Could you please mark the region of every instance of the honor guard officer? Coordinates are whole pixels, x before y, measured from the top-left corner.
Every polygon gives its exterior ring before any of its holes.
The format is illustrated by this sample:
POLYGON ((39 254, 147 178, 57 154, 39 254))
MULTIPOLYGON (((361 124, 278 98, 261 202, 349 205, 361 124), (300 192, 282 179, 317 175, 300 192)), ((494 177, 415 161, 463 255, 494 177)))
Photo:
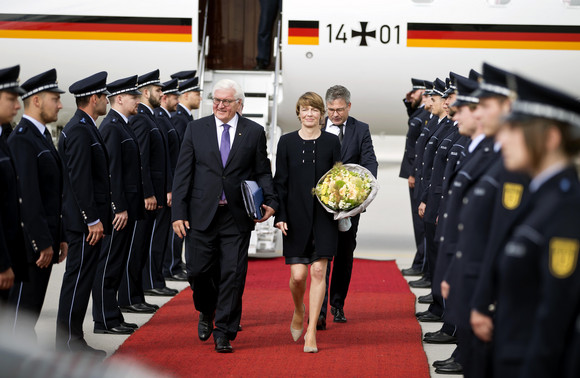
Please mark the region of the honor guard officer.
MULTIPOLYGON (((422 129, 426 124, 431 114, 425 108, 425 104, 429 97, 425 95, 426 88, 424 80, 412 78, 412 89, 407 95, 404 101, 405 105, 410 107, 413 111, 409 114, 408 127, 405 144, 405 150, 400 169, 399 177, 407 180, 411 199, 414 187, 414 176, 412 172, 413 163, 415 158, 415 147, 417 139, 421 133, 422 129)), ((418 231, 421 226, 417 224, 422 222, 414 208, 412 208, 412 215, 415 240, 417 248, 422 248, 422 240, 419 240, 420 233, 418 231)), ((404 275, 422 275, 422 264, 418 264, 402 271, 404 275)))
MULTIPOLYGON (((355 163, 367 168, 376 178, 378 166, 372 142, 369 125, 348 115, 351 109, 350 94, 348 89, 340 85, 335 85, 327 90, 325 98, 327 106, 328 115, 325 130, 338 136, 341 143, 341 160, 343 164, 355 163)), ((328 287, 331 269, 328 263, 327 268, 326 279, 327 289, 316 329, 326 329, 326 324, 327 305, 330 301, 331 313, 334 317, 333 321, 343 323, 347 321, 344 312, 344 306, 350 283, 353 266, 353 256, 356 245, 356 237, 360 215, 351 218, 352 226, 348 231, 339 232, 338 247, 337 254, 333 261, 332 278, 328 287)))
POLYGON ((155 117, 156 122, 166 141, 166 150, 168 154, 167 185, 168 204, 159 210, 156 219, 156 223, 151 243, 148 264, 143 271, 144 275, 144 287, 146 295, 161 296, 171 296, 176 295, 178 291, 167 287, 163 273, 163 266, 167 254, 173 256, 172 244, 169 243, 169 234, 172 230, 171 221, 171 204, 170 200, 173 180, 173 176, 179 155, 180 141, 179 137, 171 121, 171 112, 175 112, 178 102, 178 79, 172 79, 162 84, 162 88, 163 94, 160 102, 160 106, 154 109, 155 117))
POLYGON ((129 119, 129 124, 138 140, 141 159, 143 190, 146 211, 145 218, 137 221, 136 226, 134 240, 130 250, 122 280, 118 298, 121 310, 125 312, 148 313, 153 313, 160 307, 145 302, 144 292, 143 273, 150 250, 150 242, 155 226, 155 220, 158 210, 167 205, 167 171, 168 163, 165 138, 155 122, 154 109, 160 106, 162 92, 158 69, 138 77, 138 88, 142 93, 137 113, 129 119))
POLYGON ((179 103, 176 111, 172 118, 172 122, 180 137, 182 141, 187 126, 189 122, 193 121, 193 116, 192 111, 199 108, 201 100, 201 90, 198 83, 199 79, 198 76, 184 81, 179 84, 179 90, 180 94, 179 99, 179 103))
POLYGON ((0 308, 4 307, 9 295, 9 290, 13 285, 15 279, 21 281, 27 280, 27 269, 26 252, 19 211, 18 177, 12 159, 12 155, 6 141, 7 136, 11 130, 9 125, 20 108, 18 96, 25 92, 18 86, 20 66, 18 65, 0 70, 0 308))
POLYGON ((62 222, 63 178, 62 162, 53 142, 50 131, 46 125, 57 121, 59 110, 63 108, 59 97, 65 92, 58 87, 56 70, 52 69, 33 77, 22 84, 22 89, 26 91, 22 96, 24 104, 24 115, 8 142, 13 153, 14 163, 19 176, 21 199, 20 203, 23 226, 26 240, 29 282, 17 281, 10 295, 10 302, 15 308, 12 319, 14 320, 13 329, 20 334, 30 333, 35 340, 34 329, 43 305, 52 269, 52 264, 61 262, 66 258, 68 245, 65 241, 62 222))
POLYGON ((511 171, 525 172, 531 179, 529 186, 530 198, 500 246, 500 251, 493 264, 492 284, 496 293, 496 308, 493 327, 493 375, 497 377, 562 377, 566 366, 565 357, 577 359, 579 357, 567 355, 575 328, 580 302, 580 270, 577 265, 580 242, 580 184, 573 161, 580 151, 580 101, 572 96, 514 74, 508 81, 517 93, 511 112, 499 134, 505 167, 511 171))
POLYGON ((109 157, 113 210, 114 216, 112 233, 104 237, 98 263, 97 271, 92 290, 93 308, 94 332, 102 334, 131 334, 138 325, 125 322, 117 300, 117 295, 128 256, 129 250, 134 238, 136 221, 145 217, 139 148, 136 137, 128 123, 128 118, 136 114, 141 93, 137 89, 137 75, 109 83, 107 87, 111 109, 98 128, 105 144, 109 157))
POLYGON ((69 244, 68 257, 61 290, 57 319, 57 348, 69 351, 88 351, 105 358, 106 353, 88 346, 84 338, 82 327, 97 268, 103 234, 111 234, 112 210, 108 153, 96 126, 98 117, 106 114, 109 93, 106 88, 107 72, 100 72, 76 82, 69 87, 69 91, 75 96, 78 110, 63 129, 59 142, 59 149, 64 171, 64 222, 66 229, 66 238, 69 244))

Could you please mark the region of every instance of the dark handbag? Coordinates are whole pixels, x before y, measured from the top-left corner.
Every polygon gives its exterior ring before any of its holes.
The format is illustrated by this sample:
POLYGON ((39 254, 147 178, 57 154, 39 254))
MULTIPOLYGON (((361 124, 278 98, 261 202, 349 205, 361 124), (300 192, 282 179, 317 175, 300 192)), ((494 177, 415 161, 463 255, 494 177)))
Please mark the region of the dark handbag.
POLYGON ((249 217, 253 219, 260 219, 263 217, 262 206, 264 200, 262 188, 258 186, 257 181, 244 180, 241 184, 241 189, 244 203, 246 211, 249 217))

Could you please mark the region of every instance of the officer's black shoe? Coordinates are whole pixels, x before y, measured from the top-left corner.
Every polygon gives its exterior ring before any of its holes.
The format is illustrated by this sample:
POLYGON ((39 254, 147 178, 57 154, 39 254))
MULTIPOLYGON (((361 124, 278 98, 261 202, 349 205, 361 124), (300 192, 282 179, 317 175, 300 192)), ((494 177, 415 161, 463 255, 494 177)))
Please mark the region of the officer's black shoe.
POLYGON ((427 309, 426 311, 418 312, 415 313, 416 318, 417 317, 428 314, 429 312, 427 309))
POLYGON ((218 337, 214 340, 215 348, 216 352, 221 353, 232 353, 233 349, 231 345, 229 340, 225 337, 221 336, 223 337, 218 337))
POLYGON ((342 323, 346 323, 347 321, 346 317, 345 317, 343 309, 331 307, 331 314, 335 316, 334 317, 333 321, 335 322, 342 323))
POLYGON ((143 302, 144 305, 152 308, 156 310, 157 310, 161 307, 160 306, 156 304, 152 304, 147 302, 143 302))
POLYGON ((139 327, 138 325, 134 323, 122 322, 121 325, 123 325, 123 326, 135 329, 138 329, 139 327))
POLYGON ((150 296, 175 296, 178 292, 177 290, 166 287, 161 287, 163 288, 156 288, 148 289, 144 290, 144 294, 150 296))
POLYGON ((120 306, 120 310, 123 312, 128 313, 142 313, 151 314, 156 312, 156 309, 152 307, 148 306, 144 303, 140 303, 136 304, 127 306, 120 306))
POLYGON ((457 362, 454 361, 450 363, 442 366, 435 369, 435 372, 439 374, 462 374, 463 372, 462 366, 457 362))
POLYGON ((455 361, 453 356, 452 356, 445 360, 437 360, 433 362, 432 366, 436 368, 446 365, 455 361))
POLYGON ((118 325, 120 326, 113 327, 106 329, 98 328, 94 327, 94 333, 97 334, 112 334, 125 335, 132 334, 135 330, 136 329, 130 327, 126 327, 122 325, 118 325))
POLYGON ((181 271, 173 275, 165 277, 165 280, 170 281, 188 281, 187 275, 185 272, 181 271))
POLYGON ((211 316, 204 314, 200 312, 199 316, 198 327, 198 336, 200 340, 204 341, 208 340, 213 330, 213 316, 211 316))
POLYGON ((318 319, 316 327, 317 330, 326 330, 326 317, 322 314, 320 314, 318 319))
POLYGON ((423 341, 427 343, 442 344, 450 344, 457 343, 457 337, 448 334, 442 331, 436 331, 438 332, 429 333, 424 335, 423 341))
POLYGON ((430 288, 431 286, 431 282, 430 280, 425 278, 426 277, 421 277, 423 278, 413 281, 409 281, 408 283, 410 287, 417 288, 430 288))
POLYGON ((421 269, 411 267, 411 268, 402 269, 401 271, 403 276, 421 276, 423 275, 423 271, 422 273, 421 269))
POLYGON ((417 320, 421 322, 441 322, 443 321, 442 317, 436 315, 429 312, 428 313, 417 317, 417 320))
POLYGON ((431 292, 430 294, 421 296, 418 297, 418 303, 426 304, 430 304, 433 303, 433 296, 431 292))

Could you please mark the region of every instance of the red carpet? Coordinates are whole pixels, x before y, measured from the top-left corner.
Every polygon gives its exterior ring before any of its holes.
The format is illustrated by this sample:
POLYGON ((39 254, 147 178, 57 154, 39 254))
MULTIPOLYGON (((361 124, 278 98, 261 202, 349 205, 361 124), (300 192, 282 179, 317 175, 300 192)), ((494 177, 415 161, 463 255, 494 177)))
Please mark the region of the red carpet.
POLYGON ((421 343, 421 329, 414 316, 415 299, 394 261, 355 260, 353 276, 345 308, 348 324, 338 324, 328 320, 326 331, 317 332, 318 354, 303 354, 303 338, 294 344, 289 331, 293 306, 288 286, 289 270, 282 258, 267 260, 250 260, 244 297, 242 321, 243 329, 232 343, 234 354, 218 354, 213 349, 213 339, 201 343, 197 336, 197 313, 194 309, 190 289, 186 289, 160 309, 151 320, 127 340, 112 358, 130 357, 165 372, 179 377, 198 376, 350 376, 429 377, 428 363, 421 343))

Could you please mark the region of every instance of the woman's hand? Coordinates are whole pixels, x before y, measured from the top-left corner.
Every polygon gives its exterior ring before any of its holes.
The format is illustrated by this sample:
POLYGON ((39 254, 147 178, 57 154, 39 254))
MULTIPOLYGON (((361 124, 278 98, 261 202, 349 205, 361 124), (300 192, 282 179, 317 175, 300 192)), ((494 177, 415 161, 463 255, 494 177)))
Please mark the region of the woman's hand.
POLYGON ((275 224, 275 227, 281 230, 284 236, 287 236, 287 233, 288 227, 286 222, 279 222, 275 224))

